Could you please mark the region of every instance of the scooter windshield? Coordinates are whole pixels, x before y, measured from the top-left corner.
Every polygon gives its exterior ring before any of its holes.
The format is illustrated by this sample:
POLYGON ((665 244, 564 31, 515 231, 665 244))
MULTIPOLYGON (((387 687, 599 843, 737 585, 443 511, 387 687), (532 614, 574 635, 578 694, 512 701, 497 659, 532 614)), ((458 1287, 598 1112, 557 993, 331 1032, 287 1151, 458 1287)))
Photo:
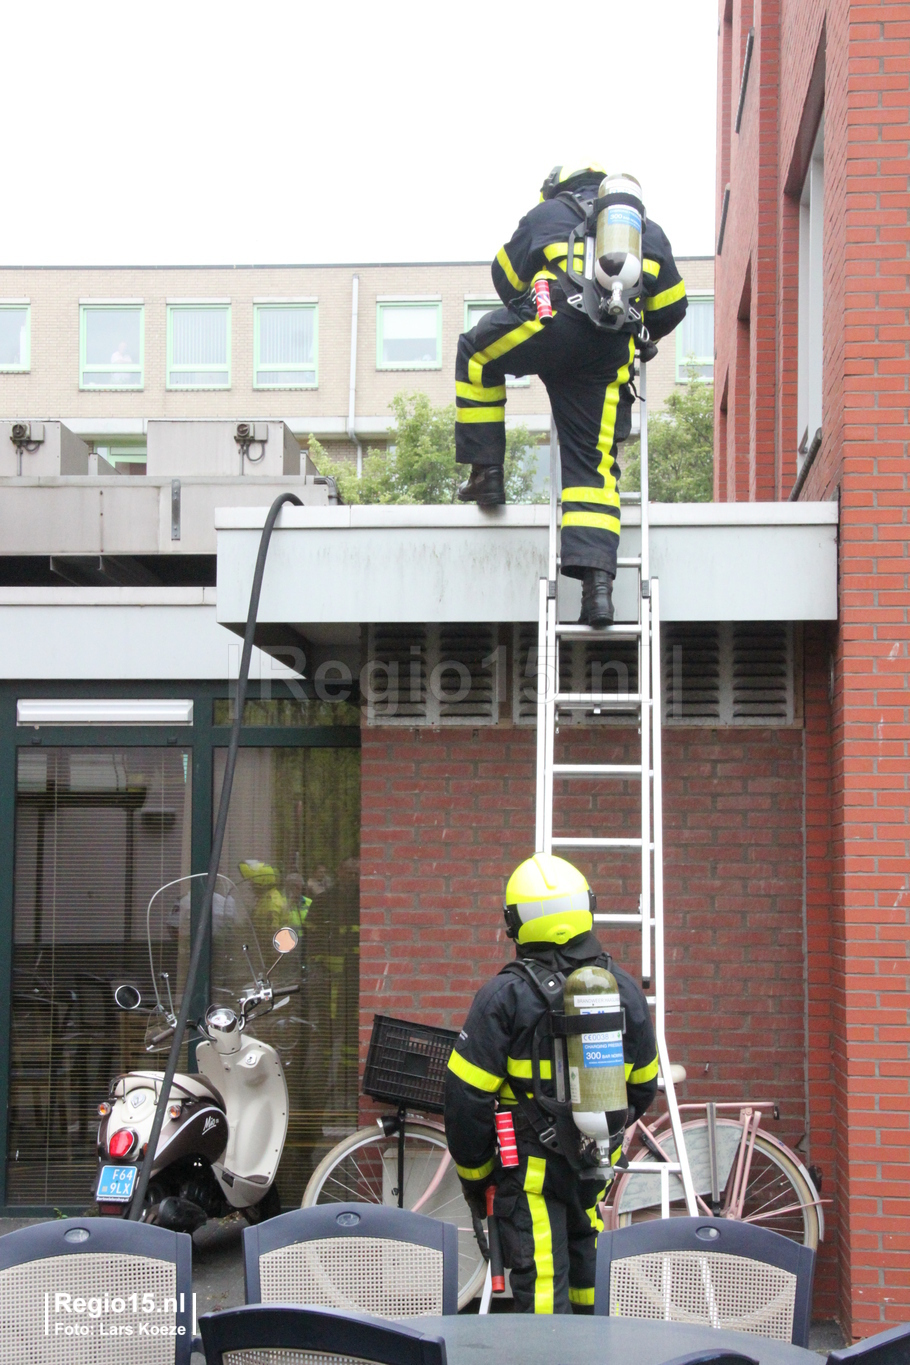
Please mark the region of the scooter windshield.
MULTIPOLYGON (((201 914, 207 873, 178 878, 159 888, 148 903, 146 925, 152 996, 147 1002, 151 1008, 146 1035, 146 1048, 170 1047, 170 1037, 158 1040, 158 1035, 172 1026, 181 1007, 192 948, 193 932, 201 914)), ((228 877, 218 874, 212 901, 210 952, 219 964, 220 987, 218 998, 224 999, 226 991, 235 1000, 265 974, 266 969, 255 926, 243 893, 228 877)))

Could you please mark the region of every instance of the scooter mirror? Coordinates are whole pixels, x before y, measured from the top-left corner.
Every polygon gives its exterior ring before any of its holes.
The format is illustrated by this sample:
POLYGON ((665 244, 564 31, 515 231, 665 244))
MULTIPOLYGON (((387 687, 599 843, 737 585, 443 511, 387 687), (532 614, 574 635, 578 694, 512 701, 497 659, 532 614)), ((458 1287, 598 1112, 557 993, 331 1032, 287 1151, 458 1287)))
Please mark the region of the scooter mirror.
POLYGON ((299 938, 297 931, 293 927, 285 926, 278 930, 273 937, 273 946, 278 953, 285 954, 293 950, 297 945, 299 938))
POLYGON ((114 1001, 121 1010, 130 1011, 137 1009, 141 1003, 141 993, 134 984, 126 982, 116 987, 114 991, 114 1001))

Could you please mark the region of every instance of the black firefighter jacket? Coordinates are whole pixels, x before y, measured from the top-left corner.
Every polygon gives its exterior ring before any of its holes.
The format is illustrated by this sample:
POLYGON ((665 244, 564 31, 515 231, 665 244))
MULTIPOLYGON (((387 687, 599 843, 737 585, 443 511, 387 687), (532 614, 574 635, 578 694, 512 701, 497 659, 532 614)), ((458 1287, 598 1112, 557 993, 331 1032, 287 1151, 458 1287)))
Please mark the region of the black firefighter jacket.
MULTIPOLYGON (((450 1058, 446 1077, 445 1122, 447 1143, 460 1176, 467 1180, 484 1180, 493 1170, 496 1150, 494 1118, 495 1102, 515 1107, 515 1087, 524 1084, 525 1093, 531 1095, 532 1039, 547 1006, 529 981, 511 971, 503 971, 479 989, 450 1058)), ((655 1035, 646 998, 631 977, 608 959, 593 932, 586 932, 561 947, 540 944, 520 946, 517 955, 542 962, 547 968, 567 974, 584 965, 606 965, 616 978, 626 1021, 623 1043, 628 1101, 633 1118, 645 1113, 657 1093, 658 1062, 655 1035)), ((552 1059, 545 1061, 541 1054, 541 1074, 545 1092, 552 1059)))

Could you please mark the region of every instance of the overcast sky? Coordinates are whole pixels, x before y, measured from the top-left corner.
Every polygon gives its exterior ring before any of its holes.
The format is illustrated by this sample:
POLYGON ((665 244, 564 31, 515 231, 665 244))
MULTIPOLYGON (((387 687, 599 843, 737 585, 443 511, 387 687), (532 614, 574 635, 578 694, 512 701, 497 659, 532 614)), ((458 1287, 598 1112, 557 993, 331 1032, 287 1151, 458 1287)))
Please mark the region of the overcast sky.
POLYGON ((57 4, 0 5, 0 43, 5 69, 4 131, 0 147, 5 202, 0 231, 0 264, 187 264, 489 259, 536 197, 540 181, 554 163, 594 159, 639 176, 648 212, 666 229, 677 255, 713 253, 717 5, 714 0, 591 0, 587 3, 490 0, 312 4, 310 0, 218 0, 57 4))

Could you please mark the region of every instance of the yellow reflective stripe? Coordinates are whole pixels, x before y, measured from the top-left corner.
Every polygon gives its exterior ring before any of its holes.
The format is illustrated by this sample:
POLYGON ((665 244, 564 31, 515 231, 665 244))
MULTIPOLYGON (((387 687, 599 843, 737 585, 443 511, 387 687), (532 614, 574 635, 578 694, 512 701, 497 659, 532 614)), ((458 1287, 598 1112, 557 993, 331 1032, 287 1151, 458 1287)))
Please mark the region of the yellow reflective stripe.
POLYGON ((655 1055, 653 1061, 633 1071, 629 1071, 627 1078, 632 1084, 639 1084, 647 1082, 657 1076, 659 1066, 658 1059, 655 1055))
POLYGON ((589 1305, 593 1306, 595 1293, 594 1288, 577 1289, 569 1287, 569 1299, 570 1303, 581 1305, 589 1305))
POLYGON ((456 396, 466 400, 484 403, 490 403, 497 400, 505 401, 507 395, 505 385, 489 387, 456 381, 456 396))
MULTIPOLYGON (((598 466, 598 472, 602 477, 604 490, 609 493, 618 493, 616 479, 613 473, 614 461, 612 453, 620 388, 629 381, 631 369, 635 356, 634 338, 629 337, 628 363, 620 369, 614 382, 607 386, 603 405, 597 449, 601 456, 598 466)), ((605 528, 620 533, 619 519, 612 519, 613 523, 605 528)), ((568 523, 579 525, 604 526, 602 521, 568 523)), ((570 513, 569 516, 596 516, 600 514, 570 513)), ((567 525, 565 513, 561 524, 567 525)))
POLYGON ((528 1160, 524 1188, 531 1216, 534 1247, 535 1281, 534 1294, 534 1314, 553 1314, 554 1300, 552 1232, 545 1201, 541 1194, 546 1170, 546 1159, 530 1156, 528 1160))
POLYGON ((585 1210, 589 1218, 593 1229, 598 1233, 603 1230, 604 1225, 599 1212, 599 1205, 606 1193, 606 1186, 604 1186, 597 1195, 592 1206, 585 1210))
POLYGON ((515 1103, 517 1102, 515 1094, 509 1083, 506 1080, 501 1086, 498 1093, 498 1099, 502 1102, 515 1103))
MULTIPOLYGON (((562 258, 567 258, 568 254, 568 242, 562 242, 560 243, 555 243, 545 246, 543 250, 545 258, 549 261, 553 261, 562 258)), ((574 253, 576 257, 584 258, 584 248, 583 243, 576 240, 574 253)))
POLYGON ((504 1078, 500 1076, 496 1076, 466 1060, 462 1055, 453 1050, 449 1057, 448 1067, 456 1076, 479 1089, 488 1092, 492 1092, 498 1089, 504 1078))
POLYGON ((648 274, 657 277, 660 271, 660 264, 653 260, 646 258, 643 261, 643 271, 648 274))
POLYGON ((495 1158, 491 1158, 488 1162, 477 1168, 464 1167, 456 1164, 456 1171, 461 1178, 467 1180, 478 1180, 482 1179, 491 1173, 494 1167, 495 1162, 495 1158))
POLYGON ((524 290, 527 286, 527 282, 519 278, 512 265, 506 252, 505 245, 497 253, 496 260, 502 269, 513 288, 520 291, 524 290))
POLYGON ((522 323, 482 350, 475 353, 467 362, 470 382, 482 385, 483 366, 504 355, 539 332, 543 325, 539 319, 534 318, 522 323))
MULTIPOLYGON (((507 1059, 507 1070, 508 1074, 516 1077, 531 1080, 533 1074, 531 1060, 516 1059, 510 1056, 507 1059)), ((542 1059, 540 1063, 541 1078, 546 1079, 552 1079, 552 1067, 550 1061, 542 1059)))
POLYGON ((686 293, 684 281, 680 280, 677 284, 645 301, 645 311, 654 311, 667 306, 684 297, 686 293))
POLYGON ((619 519, 605 514, 582 512, 563 513, 562 522, 562 528, 574 526, 609 530, 619 534, 621 529, 619 519))
POLYGON ((562 490, 561 496, 563 503, 570 502, 583 502, 618 507, 620 506, 620 498, 617 490, 612 490, 583 487, 570 487, 562 490))
POLYGON ((463 423, 480 423, 503 422, 505 418, 505 410, 503 406, 490 406, 474 408, 456 408, 456 422, 463 423))

